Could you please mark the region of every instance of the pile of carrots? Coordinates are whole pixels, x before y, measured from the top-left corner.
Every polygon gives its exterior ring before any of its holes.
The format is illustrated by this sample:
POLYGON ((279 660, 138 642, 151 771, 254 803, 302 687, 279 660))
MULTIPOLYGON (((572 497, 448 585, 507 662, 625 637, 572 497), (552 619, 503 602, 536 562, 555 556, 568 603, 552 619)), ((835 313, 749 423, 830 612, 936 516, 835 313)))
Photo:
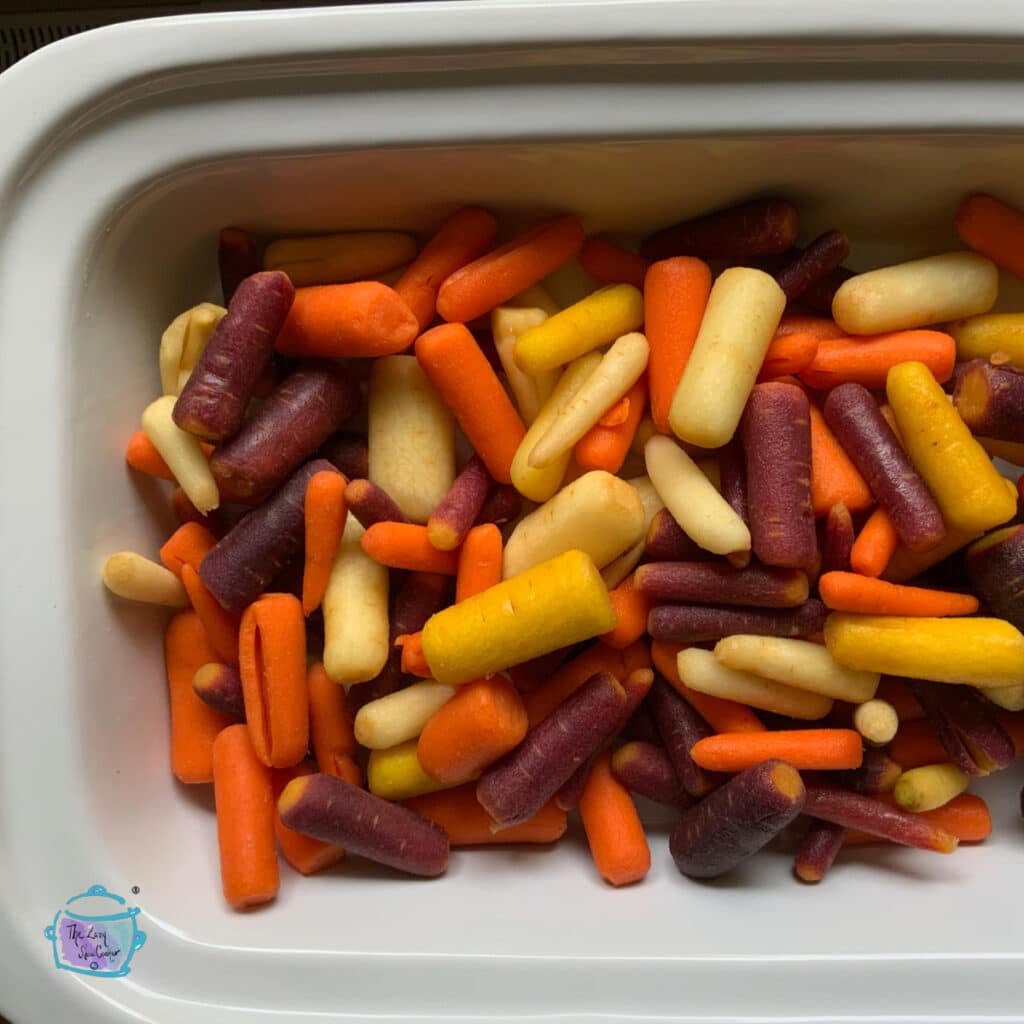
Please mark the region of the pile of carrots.
POLYGON ((498 220, 472 207, 452 214, 422 248, 403 232, 349 233, 259 245, 241 228, 224 229, 218 253, 225 307, 204 303, 178 317, 160 340, 162 396, 148 407, 124 454, 130 470, 170 482, 179 525, 153 560, 133 551, 111 555, 103 579, 115 595, 175 609, 165 631, 172 772, 182 784, 214 784, 224 897, 237 910, 272 901, 279 888, 279 857, 306 875, 358 854, 412 875, 441 875, 451 847, 557 842, 577 810, 599 875, 614 887, 642 881, 652 862, 636 796, 670 806, 679 819, 669 847, 679 871, 694 878, 719 876, 800 822, 796 877, 818 883, 847 844, 886 841, 943 853, 990 835, 989 807, 966 787, 1024 752, 1024 597, 1013 584, 1024 568, 1015 484, 1003 478, 989 453, 1024 463, 1024 314, 992 314, 998 269, 1024 276, 1024 214, 989 196, 970 196, 955 221, 969 250, 858 274, 845 267, 850 243, 835 229, 798 248, 798 212, 783 199, 751 202, 660 230, 635 251, 562 215, 496 246, 498 220), (554 301, 545 280, 575 259, 578 293, 554 301), (457 435, 473 450, 459 466, 457 435))

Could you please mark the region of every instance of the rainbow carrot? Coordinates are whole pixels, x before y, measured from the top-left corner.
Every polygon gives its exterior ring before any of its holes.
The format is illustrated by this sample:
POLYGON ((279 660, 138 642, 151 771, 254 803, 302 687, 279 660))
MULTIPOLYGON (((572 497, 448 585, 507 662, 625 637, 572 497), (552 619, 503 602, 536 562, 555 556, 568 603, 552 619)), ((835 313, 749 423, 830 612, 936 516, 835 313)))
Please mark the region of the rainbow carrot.
POLYGON ((869 508, 874 500, 870 488, 827 424, 820 410, 811 402, 810 408, 812 468, 811 475, 812 499, 816 518, 825 516, 834 504, 842 502, 853 513, 869 508))
POLYGON ((854 338, 848 337, 821 341, 813 362, 798 375, 809 387, 825 390, 850 381, 871 389, 884 388, 889 368, 903 362, 918 361, 925 364, 939 383, 945 382, 952 374, 956 353, 954 340, 950 335, 934 330, 905 330, 854 338))
POLYGON ((133 433, 129 439, 125 452, 125 459, 129 467, 139 472, 172 482, 176 482, 175 476, 150 439, 142 430, 133 433))
POLYGON ((306 675, 307 682, 310 742, 319 770, 324 773, 346 778, 350 773, 350 763, 358 751, 358 747, 353 730, 352 718, 347 710, 344 687, 332 681, 327 674, 322 662, 317 661, 309 665, 306 675))
POLYGON ((612 647, 618 649, 624 648, 638 640, 646 633, 647 619, 653 600, 642 592, 636 589, 631 575, 619 586, 609 591, 609 597, 617 617, 617 623, 614 629, 602 636, 602 641, 612 647))
POLYGON ((832 319, 822 317, 791 314, 785 314, 781 319, 773 340, 789 335, 798 334, 809 334, 821 341, 846 337, 845 333, 832 319))
POLYGON ((673 398, 694 345, 711 289, 711 273, 706 263, 694 257, 681 256, 653 263, 644 279, 644 309, 646 337, 650 346, 649 379, 652 418, 659 432, 672 434, 668 418, 673 398))
POLYGON ((439 289, 436 306, 438 314, 446 321, 465 323, 485 314, 541 280, 576 255, 586 238, 583 229, 576 217, 566 216, 549 221, 517 237, 456 271, 446 278, 439 289))
POLYGON ((823 602, 833 610, 871 615, 916 616, 931 617, 972 615, 978 610, 979 602, 975 596, 891 583, 854 573, 832 572, 823 575, 819 580, 819 588, 823 602))
POLYGON ((455 600, 459 602, 475 595, 500 582, 502 578, 503 541, 500 530, 493 524, 484 524, 472 528, 468 533, 458 553, 455 600))
POLYGON ((819 340, 814 334, 806 332, 777 335, 770 343, 758 377, 758 382, 770 381, 787 375, 798 374, 811 364, 817 351, 819 340))
POLYGON ((269 767, 290 767, 305 758, 309 737, 309 708, 306 673, 306 648, 305 623, 300 602, 291 594, 272 593, 262 595, 243 613, 239 639, 239 657, 248 726, 252 735, 253 747, 260 760, 269 767))
POLYGON ((645 276, 650 265, 649 261, 612 241, 604 238, 594 237, 585 241, 578 255, 580 265, 584 271, 603 284, 629 283, 641 290, 644 286, 645 276))
POLYGON ((203 558, 216 543, 216 539, 206 527, 196 523, 187 523, 179 526, 160 549, 159 556, 162 563, 180 578, 183 566, 188 565, 197 571, 203 558))
POLYGON ((618 472, 628 454, 646 407, 648 386, 646 373, 636 381, 623 398, 576 443, 574 453, 576 464, 583 470, 604 470, 613 474, 618 472))
POLYGON ((988 195, 976 194, 965 199, 956 213, 955 224, 961 239, 974 250, 983 254, 1002 267, 1019 277, 1024 277, 1024 250, 1020 241, 1024 234, 1024 214, 1019 210, 988 195))
POLYGON ((338 863, 344 859, 345 852, 342 847, 322 841, 295 831, 284 825, 277 810, 276 803, 287 784, 294 779, 312 774, 312 769, 305 761, 289 768, 275 770, 272 774, 274 809, 274 828, 277 841, 285 860, 296 870, 304 875, 309 875, 338 863))
POLYGON ((862 738, 856 731, 847 729, 806 729, 757 732, 723 733, 698 740, 691 749, 690 755, 697 764, 711 771, 738 772, 765 760, 778 758, 801 770, 836 770, 853 769, 860 766, 863 756, 862 738))
POLYGON ((440 551, 430 543, 427 527, 413 524, 382 521, 372 525, 363 534, 360 541, 363 551, 371 558, 380 564, 395 568, 455 576, 458 570, 458 551, 440 551))
POLYGON ((219 655, 218 659, 232 666, 239 666, 239 652, 238 641, 241 617, 225 610, 202 581, 197 570, 190 565, 184 565, 182 569, 182 581, 193 607, 201 622, 210 642, 219 655))
POLYGON ((474 777, 520 743, 526 734, 529 725, 522 699, 511 682, 499 675, 460 686, 456 694, 434 713, 421 731, 417 745, 417 756, 424 771, 437 780, 449 783, 458 783, 474 777))
POLYGON ((302 606, 304 614, 308 616, 320 605, 327 588, 334 556, 341 541, 347 516, 345 493, 347 482, 342 474, 331 471, 319 471, 308 480, 304 501, 304 526, 305 544, 302 589, 302 606))
POLYGON ((651 654, 655 667, 670 684, 717 733, 755 733, 765 731, 765 726, 749 707, 737 702, 701 693, 686 686, 679 674, 676 655, 686 646, 656 640, 651 646, 651 654))
POLYGON ((213 776, 222 885, 225 898, 234 909, 239 910, 268 902, 276 896, 279 886, 279 873, 275 842, 275 807, 270 770, 256 757, 246 725, 231 725, 221 732, 213 746, 213 776))
POLYGON ((872 513, 855 540, 850 552, 850 565, 854 572, 864 576, 876 578, 881 576, 885 570, 897 547, 899 538, 888 512, 879 505, 872 513))
POLYGON ((169 691, 171 736, 170 745, 172 771, 179 781, 186 783, 210 782, 214 778, 213 747, 215 738, 223 729, 232 724, 232 719, 212 709, 195 694, 191 683, 196 673, 204 664, 218 660, 218 654, 209 642, 198 616, 191 612, 182 612, 171 619, 165 634, 165 661, 169 691))
POLYGON ((949 760, 949 753, 940 740, 935 726, 927 718, 919 718, 906 721, 902 721, 896 735, 889 745, 890 756, 906 770, 929 764, 941 763, 949 760))
POLYGON ((628 674, 624 664, 624 653, 615 650, 601 642, 589 647, 565 664, 544 683, 523 696, 530 726, 534 726, 544 719, 592 676, 602 671, 609 672, 622 682, 628 674))
POLYGON ((497 482, 511 484, 510 470, 514 456, 526 433, 526 428, 476 341, 465 326, 453 323, 432 329, 416 340, 415 353, 425 373, 455 416, 464 433, 497 482))
POLYGON ((652 864, 644 830, 629 792, 615 777, 611 770, 610 755, 606 750, 596 758, 579 805, 580 813, 594 862, 603 878, 615 887, 641 881, 647 874, 652 864))
POLYGON ((402 297, 417 319, 420 331, 425 330, 435 316, 438 293, 443 282, 456 271, 481 257, 493 242, 497 232, 497 221, 490 212, 478 207, 465 207, 449 216, 415 259, 410 263, 394 286, 396 292, 402 297))

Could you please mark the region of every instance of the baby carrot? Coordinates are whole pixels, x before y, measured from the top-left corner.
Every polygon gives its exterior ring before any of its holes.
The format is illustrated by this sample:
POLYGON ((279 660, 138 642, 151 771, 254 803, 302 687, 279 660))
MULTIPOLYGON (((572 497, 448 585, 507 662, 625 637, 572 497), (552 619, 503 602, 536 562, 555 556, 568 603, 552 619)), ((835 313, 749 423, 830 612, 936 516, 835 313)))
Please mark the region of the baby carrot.
POLYGON ((557 841, 566 831, 566 812, 558 808, 553 801, 545 805, 531 818, 521 823, 493 832, 493 821, 477 800, 475 783, 459 787, 420 795, 403 801, 406 808, 440 826, 447 832, 452 846, 549 843, 557 841))
POLYGON ((455 600, 458 602, 479 593, 500 582, 502 578, 503 541, 500 530, 493 524, 484 524, 470 529, 458 553, 455 600))
POLYGON ((233 722, 230 718, 212 709, 195 694, 191 682, 201 665, 218 660, 218 655, 208 640, 198 616, 191 612, 182 612, 171 619, 165 634, 165 659, 170 701, 171 747, 171 767, 175 776, 183 783, 201 783, 213 780, 213 743, 218 733, 233 722))
POLYGON ((241 617, 224 609, 202 581, 196 569, 187 564, 182 567, 182 582, 194 609, 202 624, 210 643, 217 652, 220 660, 237 667, 239 663, 239 649, 238 640, 241 617))
POLYGON ((974 250, 983 254, 1002 267, 1019 277, 1024 277, 1024 247, 1021 240, 1024 235, 1024 213, 989 195, 975 194, 963 201, 956 214, 955 223, 961 239, 974 250))
POLYGON ((798 375, 811 388, 828 389, 847 382, 859 383, 868 388, 878 389, 885 387, 888 370, 899 363, 916 360, 926 365, 940 384, 952 375, 956 352, 954 339, 946 333, 930 330, 905 330, 853 338, 847 337, 822 341, 811 364, 798 375))
POLYGON ((302 586, 302 605, 304 614, 308 616, 320 605, 327 588, 334 557, 341 540, 347 516, 345 497, 347 482, 342 474, 330 471, 321 471, 314 474, 307 484, 304 501, 304 528, 305 544, 302 586))
POLYGON ((613 284, 628 283, 640 289, 644 288, 645 276, 650 265, 649 261, 612 241, 598 237, 587 239, 580 250, 578 260, 582 269, 603 284, 613 284))
POLYGON ((259 759, 269 767, 290 767, 306 757, 309 737, 309 707, 306 674, 306 649, 305 622, 299 601, 291 594, 273 593, 261 595, 243 614, 239 639, 239 657, 248 726, 252 735, 252 745, 259 759))
POLYGON ((908 770, 925 765, 948 761, 950 755, 940 740, 936 729, 929 719, 918 718, 902 722, 889 747, 890 756, 904 769, 908 770))
POLYGON ((816 518, 826 516, 834 504, 841 502, 853 513, 870 507, 874 499, 869 486, 827 424, 820 410, 811 402, 810 409, 812 471, 811 476, 812 501, 816 518))
POLYGON ((311 745, 320 772, 347 778, 348 765, 359 749, 353 731, 352 720, 346 708, 345 688, 331 680, 321 662, 317 661, 309 665, 306 675, 307 681, 309 717, 309 729, 311 745))
POLYGON ((845 333, 832 319, 821 317, 789 314, 785 314, 781 319, 772 341, 788 335, 801 334, 809 334, 821 341, 845 337, 845 333))
POLYGON ((416 340, 415 353, 425 373, 455 416, 461 428, 495 480, 507 484, 511 482, 510 470, 514 456, 526 433, 526 428, 472 334, 461 324, 447 324, 428 331, 416 340))
POLYGON ((602 877, 614 887, 641 881, 650 870, 651 858, 644 830, 629 792, 612 774, 610 762, 610 753, 606 751, 597 757, 580 801, 579 809, 593 859, 602 877))
POLYGON ((225 898, 234 909, 239 910, 268 902, 276 896, 279 886, 279 874, 274 831, 275 809, 270 770, 256 757, 246 725, 238 724, 224 729, 213 746, 213 776, 222 885, 225 898))
POLYGON ((511 682, 503 677, 495 676, 459 686, 457 693, 434 713, 421 731, 417 745, 417 756, 422 767, 430 776, 442 782, 456 783, 470 779, 520 743, 526 734, 529 725, 522 699, 511 682))
POLYGON ((379 282, 361 282, 304 287, 296 290, 294 301, 275 344, 277 351, 290 356, 359 357, 376 357, 400 352, 413 343, 419 326, 415 316, 400 296, 391 288, 379 282))
POLYGON ((383 521, 370 526, 363 534, 360 542, 364 553, 380 564, 395 568, 442 574, 453 576, 457 574, 458 562, 458 551, 440 551, 430 543, 427 527, 418 525, 383 521))
POLYGON ((856 731, 847 729, 806 729, 735 733, 723 733, 698 740, 691 749, 691 756, 697 764, 708 770, 726 772, 738 772, 762 761, 778 757, 800 770, 840 770, 860 767, 863 757, 862 737, 856 731))
POLYGON ((646 633, 647 617, 653 602, 651 598, 633 586, 632 576, 608 593, 618 621, 615 628, 602 636, 603 642, 616 649, 621 649, 638 640, 646 633))
POLYGON ((887 702, 894 708, 901 723, 906 721, 923 718, 925 713, 906 680, 893 676, 883 676, 876 692, 876 697, 887 702))
POLYGON ((759 382, 769 381, 787 375, 798 374, 811 364, 818 349, 819 339, 812 333, 792 333, 774 337, 770 343, 758 377, 759 382))
POLYGON ((850 553, 850 565, 854 572, 864 576, 875 578, 880 577, 885 570, 897 547, 899 538, 891 519, 885 509, 879 506, 872 513, 855 540, 850 553))
POLYGON ((604 470, 613 474, 618 472, 628 454, 646 406, 648 387, 647 378, 644 374, 632 386, 623 398, 576 443, 574 453, 576 464, 584 470, 604 470))
POLYGON ((410 263, 394 286, 395 290, 405 301, 418 321, 420 331, 425 330, 435 316, 438 291, 445 280, 459 269, 482 256, 493 242, 497 231, 497 221, 490 212, 478 207, 465 207, 449 216, 415 259, 410 263))
POLYGON ((427 662, 424 654, 422 638, 422 631, 409 634, 403 634, 398 636, 393 643, 401 649, 401 660, 400 664, 401 672, 408 675, 414 675, 421 678, 431 678, 433 674, 427 662))
POLYGON ((134 470, 172 482, 176 482, 176 478, 150 439, 143 431, 139 430, 133 433, 129 439, 125 452, 126 463, 134 470))
MULTIPOLYGON (((976 794, 964 793, 955 797, 944 805, 929 811, 916 812, 917 816, 932 825, 951 833, 963 842, 978 842, 987 838, 992 832, 991 816, 986 802, 976 794)), ((886 842, 881 837, 850 829, 844 838, 844 845, 860 845, 886 842)), ((887 793, 878 797, 883 803, 896 804, 887 793)))
POLYGON ((649 369, 652 418, 659 432, 671 434, 668 416, 674 395, 694 345, 711 289, 711 273, 706 263, 694 257, 679 256, 652 264, 644 280, 644 311, 646 336, 650 346, 649 369))
POLYGON ((284 858, 296 870, 304 875, 309 875, 338 863, 344 858, 345 852, 342 847, 313 838, 289 828, 282 822, 276 803, 287 784, 294 779, 312 774, 312 769, 305 761, 289 768, 275 770, 272 774, 272 782, 274 805, 274 828, 277 841, 284 858))
POLYGON ((672 686, 717 733, 756 733, 765 731, 765 726, 757 716, 746 706, 737 702, 702 693, 687 687, 679 675, 676 656, 684 646, 656 640, 651 646, 651 655, 656 668, 672 686))
POLYGON ((602 643, 596 643, 566 663, 545 682, 525 695, 524 700, 530 726, 534 726, 544 719, 559 705, 595 674, 602 671, 609 672, 621 681, 625 679, 628 673, 624 666, 623 654, 602 643))
POLYGON ((180 578, 183 566, 188 565, 197 571, 204 556, 216 544, 216 539, 208 529, 198 523, 187 523, 180 526, 168 539, 161 548, 159 554, 161 563, 180 578))
POLYGON ((875 615, 917 616, 931 617, 971 615, 978 610, 979 602, 975 596, 896 584, 852 573, 832 572, 823 575, 819 580, 819 589, 823 602, 832 610, 875 615))
POLYGON ((438 314, 446 321, 465 323, 485 314, 541 280, 577 254, 585 238, 583 229, 576 217, 566 216, 548 221, 516 238, 457 270, 444 280, 439 290, 436 305, 438 314))

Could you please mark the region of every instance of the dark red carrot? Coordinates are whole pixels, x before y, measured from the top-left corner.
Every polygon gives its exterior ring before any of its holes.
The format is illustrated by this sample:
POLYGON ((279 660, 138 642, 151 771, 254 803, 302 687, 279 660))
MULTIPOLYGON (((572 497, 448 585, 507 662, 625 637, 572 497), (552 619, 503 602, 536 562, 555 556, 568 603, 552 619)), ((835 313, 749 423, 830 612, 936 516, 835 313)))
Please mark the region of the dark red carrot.
POLYGON ((330 461, 348 480, 367 479, 369 471, 368 445, 365 438, 359 435, 339 433, 328 439, 321 447, 317 457, 330 461))
POLYGON ((849 253, 849 240, 843 231, 832 229, 819 236, 774 274, 776 280, 790 301, 799 298, 813 285, 819 282, 838 267, 849 253))
POLYGON ((993 531, 970 546, 967 551, 967 569, 973 589, 992 613, 1010 622, 1019 629, 1024 628, 1024 588, 1020 585, 1024 578, 1024 525, 1018 524, 993 531))
POLYGON ((223 299, 225 306, 229 304, 242 281, 247 277, 258 272, 260 268, 256 248, 247 232, 242 228, 227 227, 222 229, 219 236, 218 253, 218 262, 223 299))
POLYGON ((818 599, 811 599, 794 609, 790 610, 675 604, 656 605, 648 615, 648 630, 653 640, 677 643, 700 643, 717 640, 736 633, 788 637, 812 636, 822 630, 829 611, 818 599))
POLYGON ((699 798, 705 796, 721 783, 722 777, 699 766, 690 755, 691 748, 700 740, 713 734, 712 730, 696 711, 662 679, 657 678, 649 694, 649 706, 657 728, 680 783, 689 795, 699 798))
POLYGON ((821 574, 838 571, 847 573, 851 568, 851 554, 855 541, 855 535, 852 517, 845 504, 840 503, 833 506, 826 519, 824 540, 822 551, 821 574))
POLYGON ((652 519, 646 536, 644 553, 647 558, 655 562, 699 561, 712 558, 710 554, 702 549, 683 531, 666 507, 657 511, 652 519))
POLYGON ((494 483, 480 456, 473 455, 454 481, 446 496, 431 514, 427 524, 427 533, 431 544, 440 550, 449 551, 459 547, 476 520, 494 483))
POLYGON ((614 752, 611 763, 612 770, 618 780, 630 790, 646 798, 665 805, 677 807, 687 807, 692 801, 679 780, 670 758, 662 748, 650 742, 631 741, 614 752))
POLYGON ((806 573, 798 569, 769 567, 754 565, 741 569, 714 562, 652 562, 638 567, 633 577, 637 588, 657 601, 694 602, 713 604, 731 604, 775 608, 796 607, 807 600, 809 590, 806 573))
POLYGON ((194 675, 192 683, 193 691, 205 703, 215 710, 235 721, 245 721, 245 711, 243 691, 240 673, 236 667, 218 662, 210 662, 199 668, 194 675))
POLYGON ((240 282, 229 304, 227 313, 219 323, 177 399, 173 412, 174 422, 182 429, 211 441, 220 441, 237 433, 257 382, 270 360, 273 345, 291 307, 295 292, 286 274, 273 271, 253 274, 240 282))
POLYGON ((812 821, 811 825, 800 844, 795 857, 795 873, 801 881, 811 884, 815 884, 821 881, 832 865, 843 844, 847 830, 843 826, 823 821, 812 821))
POLYGON ((727 782, 682 815, 670 838, 670 851, 680 872, 692 878, 713 878, 724 874, 760 850, 796 818, 805 806, 805 788, 798 772, 786 763, 778 760, 763 762, 747 769, 727 782))

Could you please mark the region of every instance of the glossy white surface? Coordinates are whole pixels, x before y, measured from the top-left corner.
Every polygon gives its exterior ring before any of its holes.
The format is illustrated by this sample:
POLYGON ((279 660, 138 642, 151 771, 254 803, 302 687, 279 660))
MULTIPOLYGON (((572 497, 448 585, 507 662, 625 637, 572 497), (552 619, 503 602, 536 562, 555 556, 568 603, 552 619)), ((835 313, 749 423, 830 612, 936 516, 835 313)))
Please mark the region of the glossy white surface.
POLYGON ((215 232, 227 222, 275 233, 377 226, 426 230, 457 203, 499 206, 510 225, 544 210, 575 210, 592 229, 640 231, 758 192, 783 191, 803 209, 806 235, 838 222, 855 239, 854 267, 954 246, 951 216, 962 193, 980 187, 1024 204, 1024 95, 1015 4, 955 5, 692 2, 489 3, 223 16, 123 26, 46 48, 0 78, 0 224, 0 460, 5 485, 0 520, 0 1010, 18 1024, 40 1021, 440 1020, 1022 1020, 1019 771, 988 786, 998 830, 993 841, 946 858, 900 851, 856 851, 816 890, 794 883, 786 853, 767 855, 714 886, 684 881, 671 866, 664 827, 652 827, 653 870, 646 884, 616 893, 597 880, 579 837, 550 851, 455 853, 446 879, 410 881, 352 862, 322 877, 301 879, 286 870, 278 902, 257 914, 233 915, 220 903, 210 794, 169 777, 159 615, 107 599, 98 582, 101 559, 118 547, 152 552, 170 525, 159 485, 127 474, 122 447, 156 386, 159 332, 184 305, 215 296, 215 232), (125 979, 97 979, 56 971, 43 930, 66 898, 96 882, 134 901, 148 939, 125 979), (52 84, 72 67, 73 91, 57 97, 52 84))

